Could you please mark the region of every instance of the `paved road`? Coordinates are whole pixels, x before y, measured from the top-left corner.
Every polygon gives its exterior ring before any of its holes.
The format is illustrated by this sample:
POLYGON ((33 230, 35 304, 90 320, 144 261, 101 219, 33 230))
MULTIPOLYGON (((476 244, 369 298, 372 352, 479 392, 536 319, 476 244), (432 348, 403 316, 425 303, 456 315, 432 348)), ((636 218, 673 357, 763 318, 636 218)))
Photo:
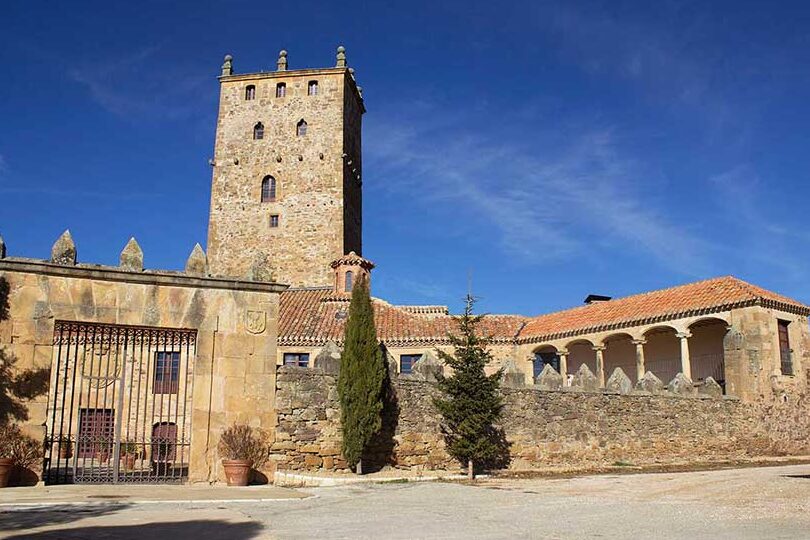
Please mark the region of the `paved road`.
POLYGON ((5 511, 0 514, 0 537, 44 539, 105 538, 151 540, 191 538, 242 540, 257 538, 391 538, 398 539, 431 538, 451 539, 472 538, 510 539, 519 538, 580 539, 594 538, 729 539, 810 539, 810 465, 689 473, 594 476, 569 479, 490 481, 474 486, 440 483, 367 485, 301 490, 314 496, 306 499, 266 502, 114 504, 5 511))

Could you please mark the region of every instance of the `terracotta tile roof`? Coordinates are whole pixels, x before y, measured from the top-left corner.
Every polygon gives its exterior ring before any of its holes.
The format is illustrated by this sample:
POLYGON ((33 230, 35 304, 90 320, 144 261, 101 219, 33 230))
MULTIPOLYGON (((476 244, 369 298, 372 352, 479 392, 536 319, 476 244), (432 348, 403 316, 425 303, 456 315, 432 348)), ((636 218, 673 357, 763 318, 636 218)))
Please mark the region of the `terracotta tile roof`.
MULTIPOLYGON (((348 311, 350 294, 334 293, 330 288, 289 289, 281 294, 280 311, 279 344, 293 346, 317 346, 331 340, 341 343, 348 311)), ((451 315, 436 313, 436 309, 425 309, 426 313, 420 313, 411 306, 396 306, 375 298, 373 302, 378 335, 386 344, 400 346, 434 344, 444 342, 448 334, 458 329, 451 315)), ((511 315, 487 315, 481 325, 482 332, 493 337, 494 341, 513 341, 526 321, 526 317, 511 315)))
POLYGON ((795 300, 761 288, 731 276, 726 276, 674 287, 582 306, 532 318, 520 332, 520 341, 536 341, 540 338, 548 339, 590 331, 598 331, 727 310, 732 308, 760 304, 806 315, 810 313, 809 307, 795 300))
MULTIPOLYGON (((578 307, 532 318, 515 315, 488 315, 483 319, 482 332, 493 337, 494 342, 535 342, 539 340, 650 323, 715 312, 757 304, 810 316, 810 307, 799 302, 732 277, 728 276, 578 307)), ((351 295, 333 292, 330 288, 290 289, 281 294, 279 345, 318 346, 331 339, 341 343, 351 295)), ((424 311, 411 306, 396 306, 379 299, 373 299, 378 335, 387 344, 396 346, 427 345, 445 342, 447 334, 457 329, 452 316, 438 313, 434 306, 425 306, 424 311)))

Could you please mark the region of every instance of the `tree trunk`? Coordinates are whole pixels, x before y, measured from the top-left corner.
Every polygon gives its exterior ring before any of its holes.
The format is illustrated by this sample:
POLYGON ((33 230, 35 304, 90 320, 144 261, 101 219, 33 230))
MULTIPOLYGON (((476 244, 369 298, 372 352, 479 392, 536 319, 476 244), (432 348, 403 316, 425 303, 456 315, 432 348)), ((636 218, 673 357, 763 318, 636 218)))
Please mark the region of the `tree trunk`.
POLYGON ((473 460, 469 458, 467 468, 467 472, 468 480, 474 480, 474 473, 473 460))
POLYGON ((362 459, 359 459, 356 465, 356 473, 357 475, 361 475, 363 474, 362 469, 362 459))

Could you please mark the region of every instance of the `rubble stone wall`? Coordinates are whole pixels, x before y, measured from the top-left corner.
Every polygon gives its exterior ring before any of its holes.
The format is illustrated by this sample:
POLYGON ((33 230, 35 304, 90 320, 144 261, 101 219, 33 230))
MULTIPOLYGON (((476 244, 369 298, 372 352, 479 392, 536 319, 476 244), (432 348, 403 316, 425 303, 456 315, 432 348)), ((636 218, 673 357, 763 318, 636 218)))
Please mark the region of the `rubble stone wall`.
MULTIPOLYGON (((803 394, 771 402, 746 403, 732 398, 686 397, 637 393, 626 395, 597 392, 548 391, 532 387, 503 389, 505 404, 503 428, 511 447, 511 469, 595 467, 618 463, 639 465, 662 463, 699 462, 779 455, 810 454, 810 400, 803 394)), ((347 468, 340 455, 340 413, 335 376, 310 368, 279 367, 276 380, 276 402, 278 419, 271 459, 278 470, 337 470, 347 468)), ((431 399, 437 392, 435 384, 396 375, 391 383, 394 407, 388 406, 383 434, 374 444, 366 460, 376 468, 384 464, 407 469, 451 469, 459 466, 446 454, 439 418, 431 399)))

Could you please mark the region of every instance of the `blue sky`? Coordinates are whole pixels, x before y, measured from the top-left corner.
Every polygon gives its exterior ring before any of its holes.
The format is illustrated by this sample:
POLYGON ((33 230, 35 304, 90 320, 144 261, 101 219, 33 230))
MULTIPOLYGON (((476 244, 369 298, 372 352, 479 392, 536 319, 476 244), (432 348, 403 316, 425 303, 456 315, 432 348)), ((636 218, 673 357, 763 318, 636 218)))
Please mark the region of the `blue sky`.
POLYGON ((810 232, 806 227, 810 198, 810 6, 803 2, 457 2, 345 2, 9 2, 4 8, 0 46, 0 229, 12 255, 43 258, 65 227, 73 231, 81 261, 112 264, 132 234, 141 242, 149 268, 180 269, 195 242, 205 242, 219 69, 224 53, 233 53, 237 73, 273 69, 279 48, 288 49, 291 68, 333 66, 335 46, 343 43, 363 89, 368 111, 364 118, 364 254, 376 262, 373 294, 397 303, 447 303, 457 309, 470 274, 482 311, 535 314, 577 305, 589 292, 619 296, 729 273, 809 303, 810 232))

